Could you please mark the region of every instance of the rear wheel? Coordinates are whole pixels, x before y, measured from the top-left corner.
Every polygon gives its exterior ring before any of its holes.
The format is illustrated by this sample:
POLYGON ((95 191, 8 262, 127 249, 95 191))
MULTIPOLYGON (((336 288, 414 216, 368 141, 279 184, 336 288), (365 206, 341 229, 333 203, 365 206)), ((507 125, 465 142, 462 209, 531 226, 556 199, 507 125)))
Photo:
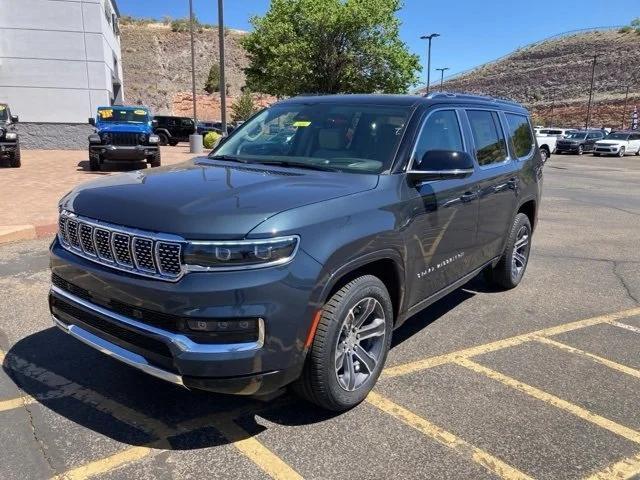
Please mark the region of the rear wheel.
POLYGON ((584 149, 583 145, 579 145, 578 147, 577 154, 579 155, 583 155, 584 151, 584 149))
POLYGON ((20 147, 18 144, 13 154, 10 158, 10 166, 13 168, 20 168, 21 166, 21 154, 20 147))
POLYGON ((101 167, 101 159, 99 154, 95 153, 90 153, 89 156, 89 167, 90 171, 99 171, 101 167))
POLYGON ((348 283, 332 296, 324 306, 306 362, 302 376, 293 386, 294 390, 304 398, 328 410, 343 411, 351 408, 362 402, 375 384, 383 368, 390 345, 393 321, 393 308, 386 286, 375 276, 365 275, 348 283))
POLYGON ((531 237, 532 231, 530 222, 527 216, 522 213, 518 213, 515 218, 509 233, 509 237, 504 252, 497 265, 493 268, 488 268, 485 272, 485 277, 489 282, 505 289, 511 289, 516 287, 523 278, 528 262, 531 244, 531 237))
POLYGON ((640 147, 638 147, 638 149, 635 154, 636 156, 640 156, 640 147))
POLYGON ((161 154, 160 150, 157 150, 154 154, 148 157, 148 163, 149 163, 151 167, 159 167, 161 164, 161 154))
POLYGON ((540 151, 540 153, 543 163, 547 161, 550 155, 549 156, 549 151, 545 148, 541 148, 540 151))
POLYGON ((624 157, 625 155, 625 147, 620 147, 620 149, 618 153, 618 157, 624 157))
POLYGON ((159 138, 159 143, 161 146, 165 146, 168 145, 169 141, 167 134, 161 132, 157 134, 159 138))
POLYGON ((176 146, 178 143, 179 142, 175 140, 171 140, 170 142, 169 140, 169 145, 172 146, 176 146))
POLYGON ((593 151, 593 156, 598 157, 602 154, 595 152, 594 153, 593 151))

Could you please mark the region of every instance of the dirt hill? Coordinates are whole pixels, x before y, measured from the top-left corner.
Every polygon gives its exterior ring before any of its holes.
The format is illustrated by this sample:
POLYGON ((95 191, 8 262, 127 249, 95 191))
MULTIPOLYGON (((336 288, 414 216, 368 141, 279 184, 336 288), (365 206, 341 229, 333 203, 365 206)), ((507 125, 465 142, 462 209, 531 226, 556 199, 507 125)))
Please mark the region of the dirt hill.
MULTIPOLYGON (((185 99, 191 104, 191 56, 189 32, 173 32, 169 23, 160 23, 136 21, 129 23, 125 22, 121 27, 121 32, 125 97, 128 103, 148 105, 156 114, 185 114, 185 99)), ((200 119, 215 120, 220 119, 219 94, 209 96, 203 89, 211 66, 215 63, 219 63, 218 29, 214 27, 207 27, 198 29, 195 38, 196 64, 196 82, 198 95, 203 101, 199 114, 200 119)), ((225 40, 226 72, 227 92, 230 97, 229 104, 245 84, 243 69, 248 63, 243 49, 239 44, 239 39, 246 33, 238 30, 227 30, 225 40)))
POLYGON ((622 120, 626 86, 631 85, 624 125, 628 126, 633 106, 640 105, 640 35, 635 32, 620 33, 616 30, 603 30, 573 34, 550 39, 518 50, 505 57, 444 82, 444 90, 453 92, 460 91, 479 93, 513 99, 522 102, 532 110, 535 123, 568 126, 584 126, 586 116, 593 57, 595 53, 599 54, 596 65, 594 95, 591 125, 599 127, 604 125, 619 128, 622 120))

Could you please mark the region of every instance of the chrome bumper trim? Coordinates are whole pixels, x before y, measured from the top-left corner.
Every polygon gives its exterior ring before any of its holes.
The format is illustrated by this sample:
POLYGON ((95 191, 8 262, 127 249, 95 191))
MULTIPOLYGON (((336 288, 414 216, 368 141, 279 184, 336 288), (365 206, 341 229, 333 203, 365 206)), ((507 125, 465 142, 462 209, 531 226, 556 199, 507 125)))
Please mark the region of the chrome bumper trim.
POLYGON ((59 320, 55 315, 52 315, 54 323, 62 330, 89 346, 111 357, 153 376, 161 379, 184 387, 183 381, 181 376, 161 369, 149 364, 145 358, 105 340, 75 325, 68 325, 59 320))
POLYGON ((227 344, 201 344, 193 342, 187 336, 166 331, 161 329, 135 320, 112 311, 83 299, 63 290, 52 284, 51 292, 64 299, 69 300, 89 310, 105 316, 118 323, 121 323, 150 334, 154 337, 166 342, 174 346, 182 352, 201 354, 216 354, 242 352, 257 350, 263 347, 265 338, 265 327, 263 318, 258 318, 258 340, 255 342, 251 342, 227 344))

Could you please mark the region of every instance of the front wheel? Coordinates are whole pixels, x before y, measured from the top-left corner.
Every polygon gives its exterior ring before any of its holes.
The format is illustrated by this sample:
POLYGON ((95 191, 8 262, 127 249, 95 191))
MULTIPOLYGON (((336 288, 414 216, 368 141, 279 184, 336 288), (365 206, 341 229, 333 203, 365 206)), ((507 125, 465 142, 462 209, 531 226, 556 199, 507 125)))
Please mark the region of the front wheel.
POLYGON ((528 217, 522 213, 518 213, 515 218, 509 233, 506 246, 502 256, 494 268, 490 268, 485 271, 485 277, 489 282, 505 289, 510 289, 514 288, 519 284, 523 277, 527 266, 530 252, 532 228, 528 217))
POLYGON ((15 168, 20 168, 21 166, 21 153, 19 145, 18 147, 17 145, 16 149, 13 154, 10 158, 10 167, 15 168))
POLYGON ((148 158, 148 162, 151 167, 159 167, 161 164, 161 154, 160 150, 159 150, 149 157, 148 158))
POLYGON ((306 362, 302 376, 293 386, 294 390, 304 398, 323 408, 334 411, 342 411, 350 409, 364 400, 375 384, 383 368, 390 345, 393 321, 393 310, 392 303, 385 285, 376 277, 371 275, 364 275, 348 283, 335 293, 324 306, 306 362))
POLYGON ((584 151, 584 147, 581 145, 578 146, 577 154, 579 155, 583 155, 584 151))
POLYGON ((625 147, 621 147, 618 153, 618 157, 624 157, 625 155, 625 147))
POLYGON ((99 171, 101 167, 101 159, 99 154, 95 153, 90 153, 89 156, 89 167, 90 171, 99 171))

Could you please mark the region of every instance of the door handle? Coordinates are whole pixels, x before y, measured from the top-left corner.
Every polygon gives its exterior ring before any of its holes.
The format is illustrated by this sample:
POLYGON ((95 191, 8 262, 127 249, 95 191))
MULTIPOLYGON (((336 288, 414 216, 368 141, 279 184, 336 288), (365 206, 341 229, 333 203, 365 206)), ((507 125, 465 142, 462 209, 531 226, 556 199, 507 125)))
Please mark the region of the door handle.
POLYGON ((472 201, 478 198, 478 193, 476 192, 465 192, 460 198, 461 201, 467 203, 472 201))
POLYGON ((509 179, 507 183, 509 188, 516 191, 519 185, 519 180, 517 177, 513 177, 509 179))

